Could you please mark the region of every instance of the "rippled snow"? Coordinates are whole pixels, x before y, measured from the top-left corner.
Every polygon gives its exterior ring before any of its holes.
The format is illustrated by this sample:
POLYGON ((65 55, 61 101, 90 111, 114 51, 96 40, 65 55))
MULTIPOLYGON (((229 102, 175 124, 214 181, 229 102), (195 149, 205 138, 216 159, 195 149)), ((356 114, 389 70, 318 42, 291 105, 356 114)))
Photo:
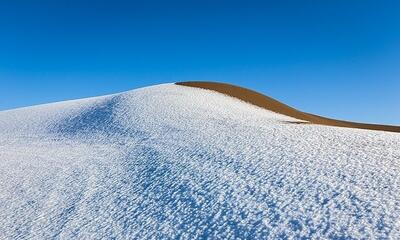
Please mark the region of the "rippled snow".
POLYGON ((400 239, 400 134, 384 132, 341 128, 304 124, 290 124, 294 119, 261 109, 235 99, 211 91, 181 86, 166 84, 109 96, 51 104, 0 112, 0 239, 92 238, 154 238, 158 239, 175 238, 189 239, 198 238, 240 239, 269 238, 389 238, 400 239))

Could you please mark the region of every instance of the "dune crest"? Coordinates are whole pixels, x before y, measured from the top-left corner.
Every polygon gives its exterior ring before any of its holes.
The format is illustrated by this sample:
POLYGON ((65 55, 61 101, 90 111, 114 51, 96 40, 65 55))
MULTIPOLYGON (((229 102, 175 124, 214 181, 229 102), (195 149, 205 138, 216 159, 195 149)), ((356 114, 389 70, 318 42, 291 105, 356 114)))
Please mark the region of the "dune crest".
POLYGON ((324 117, 300 111, 276 100, 272 98, 251 90, 225 83, 201 81, 190 81, 186 82, 178 82, 175 84, 183 86, 194 87, 211 90, 234 97, 265 109, 301 120, 303 120, 313 124, 317 124, 331 126, 353 128, 384 131, 395 132, 400 132, 400 126, 396 126, 376 124, 372 124, 353 122, 334 119, 324 117))

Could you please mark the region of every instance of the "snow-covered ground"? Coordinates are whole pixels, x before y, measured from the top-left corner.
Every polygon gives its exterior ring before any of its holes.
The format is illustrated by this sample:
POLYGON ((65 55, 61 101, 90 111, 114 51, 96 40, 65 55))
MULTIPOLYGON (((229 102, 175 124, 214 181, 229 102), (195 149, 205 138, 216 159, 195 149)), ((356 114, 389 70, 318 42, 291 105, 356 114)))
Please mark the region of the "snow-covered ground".
POLYGON ((41 239, 56 238, 69 239, 120 238, 156 239, 175 238, 189 239, 200 238, 308 238, 400 238, 400 134, 385 132, 288 123, 295 120, 211 91, 169 84, 165 84, 114 95, 45 105, 0 112, 0 239, 41 239))

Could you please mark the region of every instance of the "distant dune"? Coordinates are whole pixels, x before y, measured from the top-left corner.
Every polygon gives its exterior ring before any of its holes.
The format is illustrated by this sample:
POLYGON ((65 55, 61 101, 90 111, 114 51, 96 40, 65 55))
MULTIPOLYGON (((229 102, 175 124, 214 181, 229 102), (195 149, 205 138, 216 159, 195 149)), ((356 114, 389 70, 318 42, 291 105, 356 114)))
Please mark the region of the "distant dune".
POLYGON ((266 109, 278 113, 298 119, 306 121, 310 123, 324 125, 342 127, 375 130, 395 132, 400 132, 400 126, 396 126, 376 124, 370 124, 353 122, 334 119, 324 117, 300 111, 276 100, 272 98, 248 89, 224 83, 200 81, 191 81, 189 82, 181 82, 175 83, 178 85, 194 87, 212 90, 234 97, 252 104, 266 109))

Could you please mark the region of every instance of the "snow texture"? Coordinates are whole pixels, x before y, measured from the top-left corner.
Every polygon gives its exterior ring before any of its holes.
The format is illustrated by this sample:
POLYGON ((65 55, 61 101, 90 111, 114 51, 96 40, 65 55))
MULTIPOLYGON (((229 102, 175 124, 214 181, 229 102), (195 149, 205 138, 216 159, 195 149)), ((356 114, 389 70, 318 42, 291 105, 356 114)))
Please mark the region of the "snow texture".
POLYGON ((259 239, 272 238, 389 239, 400 239, 400 134, 386 132, 289 123, 296 120, 212 91, 169 84, 165 84, 113 95, 51 104, 0 112, 0 239, 176 239, 259 239))

